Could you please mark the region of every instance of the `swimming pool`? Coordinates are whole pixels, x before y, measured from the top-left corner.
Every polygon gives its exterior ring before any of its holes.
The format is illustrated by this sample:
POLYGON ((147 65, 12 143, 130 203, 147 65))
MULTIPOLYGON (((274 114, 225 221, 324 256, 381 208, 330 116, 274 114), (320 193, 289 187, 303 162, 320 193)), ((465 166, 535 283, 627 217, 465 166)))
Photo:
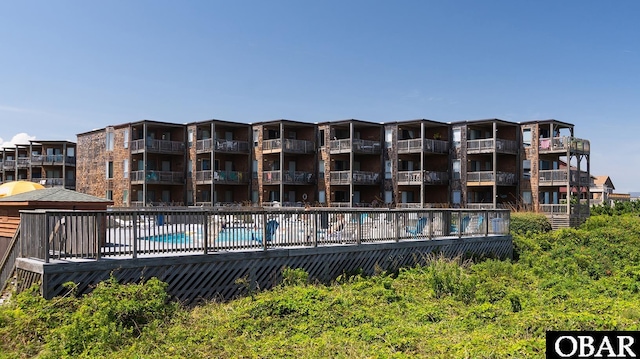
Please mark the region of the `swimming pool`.
POLYGON ((179 232, 175 233, 169 233, 151 236, 141 238, 142 240, 146 240, 156 242, 175 244, 183 244, 189 242, 191 238, 186 232, 179 232))

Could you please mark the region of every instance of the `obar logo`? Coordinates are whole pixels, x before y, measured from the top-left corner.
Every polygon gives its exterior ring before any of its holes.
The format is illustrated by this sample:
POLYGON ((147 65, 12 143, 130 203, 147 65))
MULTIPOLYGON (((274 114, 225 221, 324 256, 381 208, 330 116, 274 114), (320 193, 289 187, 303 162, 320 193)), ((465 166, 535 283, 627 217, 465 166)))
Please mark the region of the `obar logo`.
POLYGON ((590 332, 568 331, 550 331, 546 333, 546 358, 637 358, 640 351, 640 332, 636 331, 623 332, 613 331, 590 332))

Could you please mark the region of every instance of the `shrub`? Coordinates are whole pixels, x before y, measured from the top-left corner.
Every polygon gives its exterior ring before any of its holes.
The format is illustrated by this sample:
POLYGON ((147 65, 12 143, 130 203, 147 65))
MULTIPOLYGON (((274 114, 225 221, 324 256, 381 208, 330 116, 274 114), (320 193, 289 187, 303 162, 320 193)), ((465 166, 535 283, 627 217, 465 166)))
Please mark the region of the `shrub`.
POLYGON ((545 233, 551 231, 551 225, 549 221, 546 216, 542 214, 532 213, 516 213, 511 213, 510 231, 515 234, 540 233, 545 233))
POLYGON ((81 355, 96 356, 116 350, 124 344, 140 336, 146 326, 161 323, 169 320, 177 308, 177 304, 169 302, 169 296, 166 291, 167 284, 153 277, 145 283, 120 285, 114 277, 110 279, 97 285, 93 292, 82 298, 77 310, 72 313, 68 322, 51 332, 51 338, 47 341, 54 356, 74 356, 81 355))

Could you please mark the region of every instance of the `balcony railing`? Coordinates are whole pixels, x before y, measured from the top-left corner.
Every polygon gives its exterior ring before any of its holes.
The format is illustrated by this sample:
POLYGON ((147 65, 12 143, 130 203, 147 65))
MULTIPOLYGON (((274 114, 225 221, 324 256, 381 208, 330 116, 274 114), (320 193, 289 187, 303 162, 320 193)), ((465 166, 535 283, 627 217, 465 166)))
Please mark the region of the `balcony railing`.
POLYGON ((7 170, 11 170, 16 168, 16 161, 14 160, 9 160, 9 159, 3 161, 3 169, 7 170))
POLYGON ((262 173, 263 180, 263 184, 306 184, 313 183, 314 178, 313 174, 309 172, 299 171, 292 172, 290 171, 266 171, 262 173))
POLYGON ((399 185, 418 185, 422 183, 427 184, 444 184, 448 183, 449 177, 447 172, 430 171, 423 171, 419 170, 417 171, 400 171, 397 176, 399 185))
POLYGON ((245 184, 249 182, 249 177, 248 172, 232 171, 224 171, 204 170, 196 171, 196 182, 199 184, 209 184, 215 182, 215 183, 236 184, 245 184))
POLYGON ((330 174, 330 183, 333 185, 341 185, 358 184, 369 185, 379 183, 380 179, 379 173, 374 172, 358 171, 353 171, 353 173, 350 171, 331 171, 330 174))
POLYGON ((19 168, 24 168, 29 167, 30 163, 30 158, 28 157, 18 157, 16 161, 16 166, 19 168))
POLYGON ((511 185, 515 184, 517 179, 515 173, 502 172, 498 172, 494 175, 493 171, 479 171, 475 172, 467 172, 467 184, 471 184, 475 183, 484 184, 494 183, 494 182, 498 185, 511 185))
POLYGON ((397 145, 398 147, 397 149, 398 153, 418 153, 422 152, 429 153, 448 153, 449 149, 449 144, 447 141, 428 139, 411 139, 407 140, 399 140, 397 145))
POLYGON ((57 155, 32 155, 29 160, 31 161, 31 165, 35 166, 50 165, 76 165, 76 157, 72 156, 67 156, 60 154, 57 155))
POLYGON ((184 184, 184 175, 182 172, 170 171, 157 171, 149 170, 145 171, 131 171, 131 183, 141 183, 145 182, 147 183, 170 184, 184 184))
POLYGON ((180 141, 176 141, 151 139, 143 140, 145 139, 140 139, 131 141, 131 145, 130 147, 132 152, 140 152, 145 151, 157 153, 184 153, 185 149, 185 142, 180 141))
POLYGON ((315 146, 314 142, 305 140, 285 139, 271 139, 269 140, 264 140, 262 143, 262 148, 263 152, 274 152, 283 151, 286 153, 315 153, 315 146))
POLYGON ((549 152, 565 152, 571 149, 571 152, 588 153, 590 152, 590 143, 588 140, 567 136, 561 136, 563 137, 543 138, 539 139, 539 151, 544 153, 549 152))
POLYGON ((579 184, 586 185, 590 183, 589 177, 586 173, 573 170, 569 172, 565 169, 561 169, 557 170, 539 170, 539 185, 550 186, 560 186, 569 184, 579 184))
POLYGON ((76 183, 75 179, 53 178, 32 178, 31 181, 32 182, 38 183, 46 187, 54 187, 75 188, 76 183))
POLYGON ((375 141, 358 139, 341 139, 339 140, 332 140, 329 142, 330 150, 331 154, 349 153, 370 154, 381 154, 381 144, 379 141, 375 141))
POLYGON ((231 140, 213 139, 209 138, 209 139, 198 140, 196 143, 196 149, 197 153, 210 152, 214 150, 217 152, 242 153, 249 153, 249 142, 245 141, 231 140))
POLYGON ((494 151, 502 153, 509 153, 514 154, 518 152, 518 146, 516 141, 500 139, 495 140, 491 138, 487 139, 467 140, 467 153, 493 153, 494 151))

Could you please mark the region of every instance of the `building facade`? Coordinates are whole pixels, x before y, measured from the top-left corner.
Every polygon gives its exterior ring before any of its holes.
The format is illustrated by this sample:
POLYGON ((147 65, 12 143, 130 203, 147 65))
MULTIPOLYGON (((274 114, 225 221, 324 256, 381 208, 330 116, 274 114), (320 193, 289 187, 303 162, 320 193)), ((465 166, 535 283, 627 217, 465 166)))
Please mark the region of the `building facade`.
POLYGON ((580 223, 589 215, 590 141, 574 137, 574 125, 552 120, 519 123, 495 119, 443 123, 426 119, 378 123, 353 119, 320 123, 308 123, 282 119, 252 124, 210 120, 181 125, 146 120, 78 134, 77 168, 82 177, 77 179, 78 191, 113 200, 116 206, 184 205, 213 206, 247 205, 264 206, 297 206, 429 208, 446 207, 482 209, 497 208, 522 209, 546 213, 556 227, 580 223))
POLYGON ((19 144, 9 147, 0 148, 0 183, 21 180, 36 182, 46 187, 60 187, 73 190, 76 188, 76 143, 68 141, 29 141, 29 144, 19 144))

